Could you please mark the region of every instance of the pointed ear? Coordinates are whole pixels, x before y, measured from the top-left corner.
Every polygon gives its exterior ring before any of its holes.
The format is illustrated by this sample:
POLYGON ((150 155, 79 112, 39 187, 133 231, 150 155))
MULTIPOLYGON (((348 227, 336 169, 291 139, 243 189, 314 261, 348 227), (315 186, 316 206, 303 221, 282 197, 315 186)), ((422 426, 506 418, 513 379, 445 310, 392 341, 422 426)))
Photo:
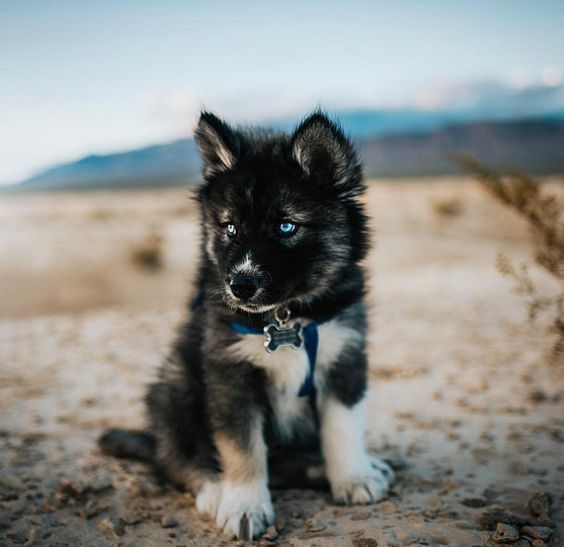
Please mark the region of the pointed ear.
POLYGON ((303 120, 292 136, 292 155, 306 173, 315 178, 325 181, 330 180, 342 194, 351 196, 358 195, 362 190, 362 168, 352 144, 339 127, 334 123, 323 112, 315 112, 303 120))
POLYGON ((208 112, 202 112, 195 131, 195 138, 198 145, 203 162, 203 175, 206 177, 219 172, 227 171, 235 165, 240 149, 240 135, 236 131, 232 129, 222 120, 213 114, 208 112))

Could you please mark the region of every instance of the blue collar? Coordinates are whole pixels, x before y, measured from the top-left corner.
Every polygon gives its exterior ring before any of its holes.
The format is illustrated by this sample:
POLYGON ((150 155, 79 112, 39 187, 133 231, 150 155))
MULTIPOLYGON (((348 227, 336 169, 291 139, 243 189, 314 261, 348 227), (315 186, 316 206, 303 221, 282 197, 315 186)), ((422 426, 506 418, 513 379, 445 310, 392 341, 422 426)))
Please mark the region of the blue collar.
MULTIPOLYGON (((318 322, 314 322, 303 328, 304 346, 308 357, 309 365, 308 373, 298 393, 300 397, 308 396, 313 393, 315 388, 314 383, 314 376, 319 340, 318 326, 329 319, 318 322)), ((247 325, 243 323, 235 322, 230 322, 229 325, 234 332, 245 335, 264 335, 263 328, 253 327, 247 325)))

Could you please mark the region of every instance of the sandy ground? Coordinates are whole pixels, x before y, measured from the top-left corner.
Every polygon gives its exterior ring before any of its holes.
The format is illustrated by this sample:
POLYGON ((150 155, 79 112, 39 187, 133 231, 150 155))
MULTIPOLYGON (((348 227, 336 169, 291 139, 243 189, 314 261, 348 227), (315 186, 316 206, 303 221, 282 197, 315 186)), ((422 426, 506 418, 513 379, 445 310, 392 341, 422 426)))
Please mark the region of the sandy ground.
MULTIPOLYGON (((527 323, 524 303, 493 267, 498 249, 517 261, 529 259, 530 249, 526 227, 468 180, 393 182, 380 181, 371 185, 368 201, 378 241, 368 262, 373 306, 370 347, 371 382, 367 438, 372 449, 390 459, 400 470, 389 499, 370 507, 337 507, 326 492, 288 490, 273 492, 278 524, 261 543, 269 545, 487 545, 507 539, 494 535, 497 523, 512 525, 506 534, 518 545, 544 545, 538 535, 555 545, 564 534, 564 368, 545 359, 551 340, 542 321, 527 323), (462 209, 456 215, 439 214, 436 208, 454 198, 462 209)), ((217 545, 229 542, 195 511, 193 497, 159 483, 145 465, 107 458, 99 453, 94 442, 105 426, 143 426, 142 396, 182 319, 197 250, 197 218, 184 190, 9 196, 0 197, 0 471, 0 545, 217 545), (152 228, 164 236, 164 268, 148 272, 131 261, 131 249, 152 228)), ((550 280, 538 273, 536 280, 541 290, 551 291, 550 280)))

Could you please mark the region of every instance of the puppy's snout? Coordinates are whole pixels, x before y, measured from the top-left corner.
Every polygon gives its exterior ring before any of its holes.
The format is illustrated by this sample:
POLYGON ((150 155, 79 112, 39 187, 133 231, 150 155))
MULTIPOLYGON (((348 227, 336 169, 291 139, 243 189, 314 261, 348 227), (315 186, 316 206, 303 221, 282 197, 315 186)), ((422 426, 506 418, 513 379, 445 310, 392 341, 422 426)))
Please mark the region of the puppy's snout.
POLYGON ((257 277, 245 275, 234 275, 229 277, 229 285, 234 295, 243 300, 249 300, 255 295, 259 288, 260 284, 259 280, 257 277))

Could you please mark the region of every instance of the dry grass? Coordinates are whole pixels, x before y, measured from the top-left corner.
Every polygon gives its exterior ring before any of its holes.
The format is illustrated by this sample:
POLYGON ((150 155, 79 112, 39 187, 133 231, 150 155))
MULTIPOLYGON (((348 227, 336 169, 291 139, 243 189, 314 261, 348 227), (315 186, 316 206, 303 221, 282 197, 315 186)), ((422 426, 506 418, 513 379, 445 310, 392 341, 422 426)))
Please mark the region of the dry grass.
POLYGON ((435 214, 440 217, 456 217, 461 215, 464 210, 464 206, 462 201, 459 197, 453 196, 445 196, 443 197, 437 198, 432 201, 432 207, 435 214))
POLYGON ((530 276, 529 271, 530 266, 524 263, 517 268, 508 257, 502 253, 498 254, 496 265, 501 274, 512 279, 515 284, 515 291, 526 298, 529 316, 532 321, 543 311, 552 314, 551 329, 557 337, 552 350, 552 359, 558 363, 564 354, 564 205, 559 197, 525 174, 519 173, 512 173, 504 176, 497 173, 488 167, 469 157, 459 156, 457 160, 460 165, 474 175, 490 195, 520 215, 528 224, 532 236, 534 252, 534 263, 557 281, 559 285, 558 291, 550 296, 541 295, 530 276))
POLYGON ((131 250, 131 259, 133 263, 143 269, 154 271, 161 269, 164 264, 163 256, 164 238, 160 229, 154 226, 150 228, 149 232, 144 236, 142 240, 133 246, 131 250))

